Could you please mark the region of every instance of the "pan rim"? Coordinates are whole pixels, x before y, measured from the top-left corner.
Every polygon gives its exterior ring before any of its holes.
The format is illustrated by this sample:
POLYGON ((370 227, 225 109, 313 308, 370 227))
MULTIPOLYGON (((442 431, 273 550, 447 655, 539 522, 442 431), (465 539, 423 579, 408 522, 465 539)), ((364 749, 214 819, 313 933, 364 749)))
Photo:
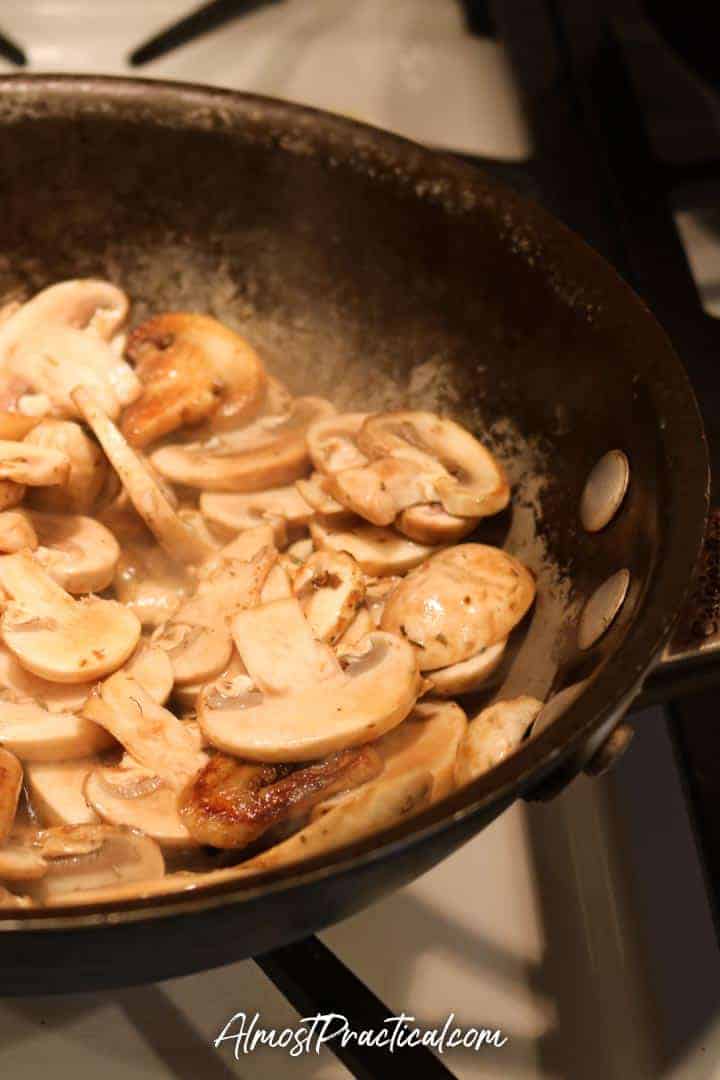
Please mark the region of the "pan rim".
MULTIPOLYGON (((542 223, 564 246, 574 246, 589 265, 599 266, 610 288, 624 291, 638 318, 652 321, 658 341, 657 366, 665 381, 663 393, 672 400, 678 427, 685 425, 686 437, 673 446, 674 463, 667 476, 668 496, 663 532, 663 549, 638 611, 620 647, 597 674, 586 690, 549 729, 522 745, 510 758, 476 781, 408 821, 329 854, 252 879, 211 883, 154 897, 33 909, 12 909, 0 914, 0 931, 15 932, 83 928, 184 915, 284 891, 291 892, 313 882, 328 880, 388 858, 493 808, 498 813, 578 752, 594 734, 609 729, 628 707, 668 639, 690 586, 704 536, 709 490, 708 450, 697 402, 681 362, 664 331, 646 305, 597 252, 531 199, 520 196, 466 162, 377 128, 329 112, 268 97, 183 82, 63 73, 35 75, 17 74, 0 76, 0 123, 3 103, 18 104, 41 98, 44 106, 86 93, 85 106, 109 100, 133 106, 149 91, 155 98, 144 100, 149 115, 163 104, 188 125, 240 120, 255 108, 284 126, 311 121, 316 129, 359 147, 384 168, 399 160, 411 175, 418 170, 479 194, 493 189, 509 199, 529 221, 542 223), (672 513, 681 505, 684 513, 672 513)), ((667 451, 667 432, 662 432, 663 447, 667 451)))

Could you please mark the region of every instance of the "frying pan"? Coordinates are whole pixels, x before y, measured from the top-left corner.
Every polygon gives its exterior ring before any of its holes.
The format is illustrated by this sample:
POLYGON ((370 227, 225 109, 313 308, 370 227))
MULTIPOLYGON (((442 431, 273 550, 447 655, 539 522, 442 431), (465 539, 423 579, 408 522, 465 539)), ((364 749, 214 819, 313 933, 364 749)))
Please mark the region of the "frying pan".
POLYGON ((346 119, 272 100, 180 84, 79 77, 0 78, 0 299, 72 276, 105 276, 121 284, 135 300, 134 317, 173 307, 208 311, 242 330, 292 389, 330 396, 339 406, 372 409, 402 404, 444 410, 479 433, 503 458, 515 487, 512 512, 480 529, 477 538, 503 542, 527 561, 538 577, 538 603, 519 637, 500 693, 531 692, 546 699, 572 685, 558 714, 497 768, 416 818, 363 843, 252 882, 224 881, 185 894, 75 908, 16 911, 1 924, 4 986, 17 993, 64 991, 161 979, 264 953, 351 914, 418 876, 463 844, 519 797, 540 797, 566 783, 605 744, 666 644, 689 588, 703 539, 708 483, 706 446, 694 395, 670 343, 650 313, 607 263, 549 215, 464 163, 346 119), (588 534, 579 522, 579 500, 591 467, 611 449, 623 450, 630 462, 630 486, 621 510, 604 530, 588 534), (619 569, 629 570, 630 588, 617 617, 593 648, 578 648, 578 617, 587 598, 619 569))

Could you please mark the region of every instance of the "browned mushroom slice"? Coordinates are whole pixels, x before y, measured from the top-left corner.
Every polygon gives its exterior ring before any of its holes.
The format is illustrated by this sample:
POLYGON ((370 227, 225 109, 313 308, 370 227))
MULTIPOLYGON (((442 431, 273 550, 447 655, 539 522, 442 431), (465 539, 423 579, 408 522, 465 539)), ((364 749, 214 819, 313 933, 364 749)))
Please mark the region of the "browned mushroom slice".
POLYGON ((18 759, 8 751, 0 747, 0 845, 6 840, 13 826, 23 781, 23 772, 22 767, 18 759))
POLYGON ((486 685, 498 669, 502 661, 507 643, 506 640, 486 647, 467 659, 429 673, 432 694, 444 698, 452 697, 473 692, 486 685))
POLYGON ((313 553, 296 574, 293 584, 293 592, 300 602, 305 616, 315 637, 319 640, 332 644, 336 642, 348 628, 364 596, 365 588, 364 576, 356 561, 346 553, 323 551, 313 553))
POLYGON ((373 749, 367 747, 357 750, 344 750, 303 768, 292 771, 282 765, 250 765, 220 754, 216 755, 179 796, 180 816, 197 842, 220 848, 242 848, 253 842, 271 827, 304 814, 319 801, 339 791, 346 791, 375 778, 382 770, 382 763, 373 749))
POLYGON ((33 903, 30 897, 12 892, 0 885, 0 909, 27 908, 32 907, 33 903))
POLYGON ((416 647, 421 671, 430 671, 466 660, 484 648, 504 640, 528 610, 534 599, 535 587, 532 575, 517 559, 496 548, 478 544, 464 544, 447 549, 435 555, 407 576, 392 592, 385 605, 381 624, 383 629, 403 636, 416 647))
POLYGON ((428 545, 420 544, 399 535, 391 529, 371 525, 357 519, 351 523, 334 525, 328 522, 312 521, 309 526, 312 539, 317 549, 346 552, 353 557, 365 573, 378 576, 390 576, 399 575, 418 566, 439 548, 428 545))
POLYGON ((204 517, 210 522, 238 532, 255 527, 266 521, 282 518, 288 527, 306 526, 313 516, 313 510, 293 484, 267 490, 250 493, 203 493, 200 498, 200 509, 204 517))
POLYGON ((212 415, 216 424, 234 425, 255 415, 261 407, 265 394, 265 373, 256 352, 245 339, 209 316, 192 313, 174 312, 155 316, 133 330, 127 341, 127 355, 136 365, 136 371, 143 385, 142 395, 124 412, 121 427, 131 445, 143 447, 180 427, 196 425, 212 415))
POLYGON ((326 475, 333 475, 346 469, 360 467, 366 464, 368 459, 357 446, 356 437, 368 415, 364 413, 342 413, 329 418, 319 419, 312 424, 308 431, 307 437, 310 456, 315 468, 326 475))
POLYGON ((38 883, 32 886, 33 895, 44 902, 53 901, 87 890, 161 878, 164 874, 164 862, 159 846, 151 839, 136 831, 102 824, 73 826, 60 826, 47 829, 39 834, 32 849, 44 861, 45 873, 38 883))
POLYGON ((490 452, 467 430, 455 422, 428 412, 403 410, 370 416, 357 434, 358 447, 374 461, 384 457, 418 460, 418 455, 440 466, 440 472, 435 472, 432 483, 436 495, 426 502, 440 500, 448 514, 473 518, 494 514, 505 507, 509 501, 510 491, 504 471, 490 452))
POLYGON ((476 717, 471 719, 459 749, 455 769, 455 781, 458 786, 463 786, 501 762, 520 744, 542 707, 542 702, 532 697, 521 696, 516 698, 497 702, 479 713, 476 717))
POLYGON ((283 417, 268 417, 250 426, 255 430, 241 429, 214 436, 200 443, 169 445, 155 451, 151 459, 158 471, 169 480, 209 491, 254 492, 292 483, 307 471, 309 464, 306 437, 307 428, 316 419, 334 412, 333 406, 322 398, 306 397, 295 399, 290 413, 283 417))
POLYGON ((97 692, 92 694, 84 708, 84 715, 103 727, 119 741, 137 762, 167 781, 177 790, 206 763, 206 755, 198 749, 196 741, 180 720, 157 703, 136 680, 119 671, 99 686, 97 692))
POLYGON ((297 863, 337 849, 399 823, 419 812, 427 806, 433 789, 433 777, 422 769, 401 775, 386 778, 382 775, 376 780, 363 786, 286 840, 245 862, 233 873, 233 877, 248 877, 297 863))
POLYGON ((229 697, 211 685, 202 692, 198 700, 200 726, 206 738, 220 749, 250 760, 264 762, 310 761, 340 749, 359 746, 371 741, 400 723, 411 710, 421 687, 414 650, 403 639, 376 631, 359 643, 356 654, 343 656, 340 671, 320 682, 279 693, 264 693, 248 685, 229 697))
POLYGON ((464 517, 448 514, 438 501, 408 507, 400 513, 394 523, 399 532, 420 544, 446 545, 457 542, 471 533, 476 528, 478 517, 464 517))

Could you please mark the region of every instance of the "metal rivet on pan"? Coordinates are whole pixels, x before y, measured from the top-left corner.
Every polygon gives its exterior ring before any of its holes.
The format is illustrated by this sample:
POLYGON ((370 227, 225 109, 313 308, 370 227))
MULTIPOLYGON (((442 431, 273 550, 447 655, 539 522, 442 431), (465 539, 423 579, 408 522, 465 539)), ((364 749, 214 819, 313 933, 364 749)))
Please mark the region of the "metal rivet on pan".
POLYGON ((588 649, 598 641, 607 630, 617 615, 626 597, 630 582, 630 573, 626 568, 618 571, 597 588, 587 601, 580 617, 578 629, 578 644, 581 649, 588 649))
POLYGON ((604 528, 613 518, 621 506, 628 487, 630 471, 628 458, 622 450, 611 450, 604 455, 591 470, 582 493, 580 504, 580 517, 583 527, 589 532, 597 532, 604 528))

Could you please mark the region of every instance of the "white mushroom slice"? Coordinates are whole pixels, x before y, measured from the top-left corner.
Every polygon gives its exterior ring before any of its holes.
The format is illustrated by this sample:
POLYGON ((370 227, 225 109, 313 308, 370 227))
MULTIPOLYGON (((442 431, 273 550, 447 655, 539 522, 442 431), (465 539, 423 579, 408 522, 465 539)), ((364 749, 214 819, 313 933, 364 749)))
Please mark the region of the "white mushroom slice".
POLYGON ((316 469, 327 475, 332 475, 349 468, 364 467, 368 459, 357 446, 356 437, 368 416, 366 413, 344 413, 315 421, 308 430, 307 438, 310 457, 316 469))
POLYGON ((77 594, 102 591, 112 584, 120 554, 119 545, 110 531, 97 521, 86 516, 35 511, 28 511, 28 517, 37 535, 40 545, 34 553, 35 558, 47 571, 55 581, 70 593, 77 594))
POLYGON ((312 539, 308 537, 304 537, 294 542, 288 546, 285 553, 298 567, 307 560, 314 550, 314 545, 312 539))
POLYGON ((120 765, 112 767, 97 766, 87 775, 84 785, 84 795, 94 812, 105 823, 139 830, 157 842, 163 849, 186 849, 196 844, 179 815, 177 791, 167 782, 126 755, 120 765))
POLYGON ((209 556, 212 550, 204 539, 182 521, 148 469, 144 465, 136 453, 132 450, 93 394, 83 387, 74 391, 74 399, 86 420, 94 432, 120 479, 135 508, 159 542, 171 557, 182 565, 201 561, 209 556))
MULTIPOLYGON (((116 391, 112 374, 119 362, 109 346, 96 336, 69 327, 49 324, 32 331, 13 348, 6 369, 25 379, 35 393, 47 396, 51 401, 53 414, 61 418, 75 418, 79 413, 71 395, 75 388, 81 386, 93 393, 109 416, 115 419, 119 415, 122 403, 116 391)), ((134 377, 130 368, 125 365, 130 381, 134 383, 134 377)))
POLYGON ((241 533, 232 541, 224 546, 214 555, 197 568, 197 574, 198 580, 205 580, 224 570, 234 562, 241 561, 249 562, 254 558, 265 548, 277 555, 278 534, 277 523, 281 524, 280 535, 284 537, 284 524, 280 518, 276 522, 253 527, 241 533))
POLYGON ((317 802, 337 792, 354 788, 376 777, 382 770, 382 764, 373 748, 340 751, 323 760, 289 773, 285 766, 250 765, 220 754, 214 756, 180 794, 178 801, 180 816, 197 842, 219 848, 232 849, 242 848, 255 841, 270 828, 307 813, 317 802))
POLYGON ((265 373, 257 353, 245 339, 210 316, 193 313, 173 312, 155 316, 135 328, 129 336, 126 350, 143 385, 142 395, 125 412, 122 423, 123 434, 133 446, 144 446, 184 425, 197 425, 211 415, 217 428, 224 425, 232 426, 257 414, 265 398, 265 373))
POLYGON ((3 612, 0 622, 0 633, 6 645, 27 670, 53 682, 70 683, 98 679, 121 666, 134 650, 140 637, 140 623, 136 617, 117 602, 89 596, 77 601, 57 584, 29 554, 17 553, 0 557, 0 585, 12 599, 3 612))
MULTIPOLYGON (((244 681, 240 684, 244 687, 250 683, 247 677, 247 671, 236 651, 234 649, 228 666, 214 682, 215 686, 231 693, 236 685, 235 680, 239 675, 244 681)), ((194 714, 198 696, 204 687, 205 681, 181 686, 174 686, 172 696, 173 706, 182 711, 189 711, 194 714)), ((205 741, 198 727, 199 746, 202 747, 205 741)))
POLYGON ((399 513, 408 507, 431 502, 436 498, 435 480, 439 474, 437 466, 430 460, 420 465, 414 460, 388 456, 359 468, 347 469, 336 473, 327 479, 331 494, 343 505, 369 522, 379 526, 387 526, 393 523, 399 513))
POLYGON ((371 783, 364 785, 289 838, 257 856, 244 862, 234 875, 240 877, 253 876, 324 854, 350 844, 396 824, 418 813, 428 805, 433 787, 433 778, 427 771, 420 770, 387 779, 383 776, 371 783))
POLYGON ((139 764, 146 767, 178 789, 206 763, 208 757, 197 748, 196 741, 180 720, 157 703, 136 680, 119 671, 99 686, 97 692, 92 694, 84 709, 84 715, 102 726, 116 738, 139 764))
POLYGON ((429 676, 431 684, 431 694, 445 698, 472 692, 487 684, 489 679, 497 670, 503 658, 507 641, 505 640, 484 648, 474 655, 463 661, 432 671, 429 676))
POLYGON ((503 469, 490 452, 467 430, 453 421, 429 412, 403 410, 370 416, 357 434, 358 447, 372 459, 395 457, 417 459, 418 452, 438 463, 443 468, 435 476, 433 483, 436 496, 450 515, 475 518, 496 513, 508 505, 510 494, 509 485, 503 469))
POLYGON ((26 513, 19 511, 8 511, 0 512, 0 553, 11 553, 25 549, 34 550, 38 545, 38 537, 26 513))
POLYGON ((333 644, 339 639, 352 622, 358 607, 363 601, 365 590, 364 576, 356 561, 347 553, 320 551, 311 555, 297 573, 293 583, 293 592, 300 602, 304 614, 314 635, 318 640, 333 644))
POLYGON ((419 543, 438 545, 446 545, 457 542, 471 533, 475 528, 480 518, 474 517, 461 517, 448 514, 439 501, 409 507, 402 511, 394 522, 395 526, 402 534, 419 543))
POLYGON ((172 663, 166 651, 148 641, 141 641, 135 652, 123 668, 125 674, 138 682, 153 699, 160 705, 164 705, 172 693, 174 678, 172 663))
POLYGON ((366 582, 365 599, 375 628, 380 628, 386 601, 390 594, 403 579, 398 576, 367 578, 366 582))
POLYGON ((354 650, 361 639, 373 631, 376 627, 368 608, 364 605, 358 608, 352 621, 336 643, 335 648, 338 655, 354 650))
MULTIPOLYGON (((421 770, 428 772, 434 778, 429 802, 433 803, 453 792, 455 785, 454 775, 458 750, 467 730, 467 717, 461 708, 453 702, 426 701, 418 703, 403 723, 372 744, 383 762, 383 781, 421 770)), ((353 796, 343 793, 319 804, 313 812, 311 820, 321 816, 333 806, 353 796)))
POLYGON ((66 454, 52 448, 35 446, 25 441, 0 440, 0 479, 11 480, 16 483, 35 486, 61 484, 68 478, 70 467, 70 461, 66 454))
POLYGON ((264 548, 250 562, 238 561, 228 562, 215 575, 199 581, 196 594, 184 603, 168 623, 153 634, 153 643, 166 651, 171 660, 175 682, 180 686, 206 681, 218 675, 229 663, 232 652, 232 642, 227 623, 237 610, 258 604, 264 584, 276 557, 274 549, 264 548))
POLYGON ((316 418, 333 412, 333 406, 322 398, 307 397, 295 399, 290 414, 284 417, 268 417, 250 426, 256 430, 252 439, 245 428, 215 436, 201 443, 166 446, 154 452, 151 460, 160 473, 171 481, 218 492, 255 492, 292 483, 307 471, 309 463, 306 439, 307 428, 316 418))
POLYGON ((30 494, 29 501, 36 509, 55 512, 87 514, 95 507, 105 487, 108 477, 108 466, 106 458, 99 447, 77 422, 48 419, 41 421, 26 437, 25 444, 52 449, 63 453, 70 462, 68 476, 62 483, 52 486, 35 488, 30 494))
POLYGON ((252 761, 284 762, 313 760, 340 749, 358 746, 373 740, 401 722, 410 711, 420 691, 420 681, 414 651, 405 641, 392 635, 375 632, 359 643, 357 655, 343 657, 343 668, 334 676, 323 679, 320 684, 281 694, 263 694, 259 690, 247 689, 232 697, 226 697, 211 685, 204 690, 198 700, 200 726, 206 738, 218 748, 252 761))
POLYGON ((149 532, 144 539, 129 539, 120 535, 121 554, 115 571, 114 586, 117 598, 139 618, 144 627, 156 627, 165 623, 178 609, 188 595, 189 585, 181 570, 153 540, 149 532))
POLYGON ((23 781, 23 769, 18 759, 10 752, 0 746, 0 844, 4 843, 10 833, 14 823, 23 781))
POLYGON ((22 501, 26 490, 25 486, 9 480, 0 480, 0 512, 15 507, 22 501))
POLYGON ((309 478, 297 480, 295 485, 298 491, 307 504, 318 514, 323 518, 335 520, 352 517, 351 511, 345 506, 334 498, 330 491, 330 478, 318 472, 314 472, 309 478))
POLYGON ((29 882, 37 880, 43 877, 47 870, 47 866, 44 859, 37 853, 27 846, 19 844, 8 844, 0 847, 0 881, 18 881, 29 882))
POLYGON ((542 702, 532 697, 521 696, 514 699, 500 701, 481 711, 477 717, 471 719, 459 749, 455 769, 455 782, 458 787, 470 782, 504 760, 522 741, 542 707, 542 702))
POLYGON ((270 603, 275 600, 290 598, 293 594, 292 582, 286 570, 280 564, 276 562, 269 574, 263 587, 260 597, 260 603, 265 604, 270 603))
POLYGON ((12 319, 4 321, 0 335, 0 357, 4 356, 12 344, 39 327, 50 325, 62 325, 79 329, 89 329, 106 342, 116 333, 126 320, 129 306, 127 296, 117 287, 106 281, 94 279, 74 279, 57 283, 44 289, 27 302, 18 306, 12 314, 12 319))
POLYGON ((264 694, 280 694, 298 691, 340 675, 340 668, 332 650, 315 640, 311 626, 305 617, 298 599, 288 598, 239 612, 232 621, 232 632, 237 650, 253 683, 264 694))
POLYGON ((287 526, 296 527, 307 525, 313 516, 313 509, 305 500, 293 484, 253 493, 238 494, 218 493, 202 493, 199 505, 202 514, 209 522, 239 532, 261 525, 266 520, 283 519, 287 526))
POLYGON ((103 728, 83 716, 67 713, 52 712, 33 702, 16 702, 7 698, 7 692, 0 692, 0 743, 23 762, 59 762, 92 755, 107 750, 114 742, 103 728))
POLYGON ((96 813, 88 804, 83 793, 86 778, 97 763, 97 759, 90 757, 85 759, 51 762, 31 762, 26 765, 25 775, 32 806, 44 827, 64 825, 68 826, 98 823, 99 819, 96 813))
POLYGON ((365 573, 380 576, 400 575, 417 566, 439 549, 419 544, 399 535, 391 529, 374 526, 358 520, 355 524, 334 526, 329 523, 314 521, 309 526, 312 539, 316 548, 323 550, 345 551, 353 557, 365 573))
POLYGON ((66 827, 61 826, 45 830, 39 835, 33 847, 44 858, 46 873, 32 891, 37 899, 46 902, 59 900, 87 890, 161 878, 164 874, 164 861, 159 846, 151 839, 136 831, 102 824, 66 827))
POLYGON ((49 681, 31 673, 22 666, 5 645, 0 643, 0 687, 11 692, 6 698, 17 703, 36 704, 51 712, 72 712, 81 709, 94 683, 90 682, 63 684, 49 681))
POLYGON ((519 561, 500 549, 480 544, 464 544, 444 550, 413 571, 392 592, 386 602, 381 625, 384 630, 402 635, 416 647, 421 671, 429 671, 465 660, 487 647, 505 639, 528 610, 534 599, 535 587, 533 576, 519 561))

